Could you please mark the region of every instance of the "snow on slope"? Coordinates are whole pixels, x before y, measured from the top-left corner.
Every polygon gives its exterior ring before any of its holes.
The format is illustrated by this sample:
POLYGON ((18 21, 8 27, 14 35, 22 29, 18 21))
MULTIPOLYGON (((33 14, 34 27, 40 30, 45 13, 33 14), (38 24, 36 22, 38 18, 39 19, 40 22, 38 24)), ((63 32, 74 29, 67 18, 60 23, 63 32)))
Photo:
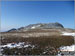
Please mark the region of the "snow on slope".
POLYGON ((72 46, 68 46, 60 47, 60 51, 75 51, 75 45, 70 45, 72 46))
POLYGON ((63 32, 62 31, 62 35, 69 36, 75 36, 75 33, 63 32))
POLYGON ((36 26, 32 26, 31 29, 34 29, 41 26, 42 25, 38 25, 36 26))
POLYGON ((30 44, 25 44, 24 42, 21 42, 17 43, 9 43, 5 45, 0 46, 2 47, 6 48, 4 47, 13 48, 20 48, 25 47, 23 48, 29 47, 29 46, 33 48, 35 46, 30 44))

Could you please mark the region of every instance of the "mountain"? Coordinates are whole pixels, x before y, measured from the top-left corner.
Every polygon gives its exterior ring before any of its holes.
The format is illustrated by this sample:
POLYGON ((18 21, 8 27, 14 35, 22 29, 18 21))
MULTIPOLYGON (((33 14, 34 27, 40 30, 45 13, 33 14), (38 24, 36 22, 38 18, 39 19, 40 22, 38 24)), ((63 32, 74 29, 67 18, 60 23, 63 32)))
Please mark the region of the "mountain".
MULTIPOLYGON (((52 52, 54 53, 55 56, 55 52, 58 50, 58 48, 61 48, 61 47, 64 48, 64 47, 61 46, 68 46, 74 44, 74 36, 75 36, 75 30, 74 29, 64 28, 64 26, 62 24, 56 22, 56 23, 37 23, 37 24, 30 24, 31 25, 25 26, 25 27, 21 27, 17 29, 13 28, 13 29, 11 29, 8 31, 7 32, 2 32, 0 33, 1 34, 1 42, 3 44, 2 46, 6 48, 5 46, 8 46, 9 45, 9 47, 7 49, 2 48, 4 49, 4 52, 2 51, 4 53, 5 52, 6 55, 6 52, 5 51, 10 51, 11 50, 11 52, 13 52, 13 50, 19 52, 20 49, 23 54, 23 52, 22 51, 24 51, 25 54, 28 51, 31 52, 30 54, 32 53, 32 54, 37 54, 38 52, 40 54, 44 52, 47 52, 49 54, 49 53, 52 54, 52 52), (11 50, 12 47, 17 46, 18 43, 20 43, 23 48, 21 48, 19 49, 19 48, 15 49, 14 48, 11 50), (24 48, 25 47, 25 45, 28 47, 24 48), (21 44, 21 42, 23 42, 23 44, 21 44), (4 45, 4 44, 8 44, 8 45, 4 45), (10 46, 11 48, 9 48, 10 46), (10 49, 10 50, 7 50, 10 49), (11 45, 10 44, 11 43, 11 45), (25 49, 23 50, 23 49, 25 49), (36 52, 34 53, 34 52, 36 52), (9 44, 8 43, 9 43, 9 44), (25 44, 24 43, 25 43, 25 44), (12 45, 13 44, 13 45, 12 45), (24 45, 23 44, 24 44, 24 45), (3 45, 4 45, 4 46, 3 45), (11 46, 12 46, 12 47, 11 46), (40 49, 41 48, 41 49, 40 49), (21 50, 22 49, 22 50, 21 50), (51 51, 50 51, 51 50, 51 51), (32 51, 33 51, 33 52, 32 51), (39 52, 40 51, 40 52, 39 52)), ((19 47, 19 44, 18 47, 19 47)), ((60 49, 60 50, 62 50, 60 49)), ((11 53, 9 52, 9 53, 11 53)), ((15 54, 13 53, 13 54, 15 54)), ((15 48, 16 48, 16 47, 15 48)), ((64 49, 63 49, 64 50, 64 49)), ((8 52, 7 52, 8 53, 8 52)), ((29 54, 29 53, 28 54, 29 54)))
POLYGON ((56 29, 63 28, 65 27, 61 24, 57 22, 55 23, 43 23, 31 24, 27 26, 18 28, 19 29, 12 29, 7 32, 19 31, 24 31, 32 29, 56 29))
POLYGON ((43 23, 31 24, 25 27, 25 29, 37 29, 35 28, 39 29, 43 29, 56 28, 64 28, 63 25, 57 22, 55 23, 43 23))
POLYGON ((57 23, 43 23, 31 24, 27 26, 23 27, 21 27, 17 29, 14 28, 9 30, 6 32, 1 32, 1 36, 6 37, 26 37, 24 38, 30 37, 34 37, 47 36, 56 36, 69 35, 73 35, 74 37, 75 29, 73 29, 65 28, 62 24, 55 22, 57 23))

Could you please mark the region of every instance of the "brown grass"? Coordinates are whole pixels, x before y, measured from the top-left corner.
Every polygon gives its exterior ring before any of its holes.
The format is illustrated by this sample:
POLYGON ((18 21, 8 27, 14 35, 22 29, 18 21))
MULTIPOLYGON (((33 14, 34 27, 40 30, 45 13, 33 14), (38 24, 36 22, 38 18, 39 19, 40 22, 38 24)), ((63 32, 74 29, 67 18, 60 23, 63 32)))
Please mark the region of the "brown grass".
POLYGON ((54 47, 57 48, 61 46, 65 46, 63 45, 67 46, 65 45, 70 45, 74 44, 74 38, 71 36, 43 36, 41 37, 36 37, 38 38, 32 37, 28 38, 18 37, 5 37, 2 41, 3 44, 14 42, 30 42, 32 44, 37 45, 41 47, 45 47, 49 45, 54 47))

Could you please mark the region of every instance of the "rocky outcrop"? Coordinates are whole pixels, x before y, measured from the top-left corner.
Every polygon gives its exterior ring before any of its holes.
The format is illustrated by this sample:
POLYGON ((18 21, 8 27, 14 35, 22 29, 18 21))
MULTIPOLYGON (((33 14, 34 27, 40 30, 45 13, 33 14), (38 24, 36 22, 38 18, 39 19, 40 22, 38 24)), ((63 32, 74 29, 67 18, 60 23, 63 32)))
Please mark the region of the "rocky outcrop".
POLYGON ((11 29, 6 32, 12 32, 18 30, 14 28, 11 29))

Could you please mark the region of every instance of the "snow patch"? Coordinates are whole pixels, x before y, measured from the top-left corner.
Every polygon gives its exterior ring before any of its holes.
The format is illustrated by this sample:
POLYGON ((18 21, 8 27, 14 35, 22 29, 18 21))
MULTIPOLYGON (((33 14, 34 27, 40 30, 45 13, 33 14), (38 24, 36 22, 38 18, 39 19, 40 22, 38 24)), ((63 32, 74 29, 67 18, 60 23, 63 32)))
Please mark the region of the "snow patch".
POLYGON ((75 51, 75 45, 70 45, 72 46, 68 46, 60 47, 60 51, 75 51))
POLYGON ((34 26, 32 27, 31 28, 31 29, 35 29, 37 27, 34 26))
POLYGON ((4 49, 6 47, 11 49, 12 48, 20 48, 25 47, 23 48, 29 47, 29 46, 33 48, 34 46, 34 45, 23 43, 25 42, 21 42, 17 43, 9 43, 5 45, 2 45, 1 48, 3 47, 4 49))
POLYGON ((35 26, 32 26, 31 29, 34 29, 41 26, 39 25, 35 26))
POLYGON ((62 35, 69 36, 75 36, 75 33, 63 32, 62 31, 62 35))

